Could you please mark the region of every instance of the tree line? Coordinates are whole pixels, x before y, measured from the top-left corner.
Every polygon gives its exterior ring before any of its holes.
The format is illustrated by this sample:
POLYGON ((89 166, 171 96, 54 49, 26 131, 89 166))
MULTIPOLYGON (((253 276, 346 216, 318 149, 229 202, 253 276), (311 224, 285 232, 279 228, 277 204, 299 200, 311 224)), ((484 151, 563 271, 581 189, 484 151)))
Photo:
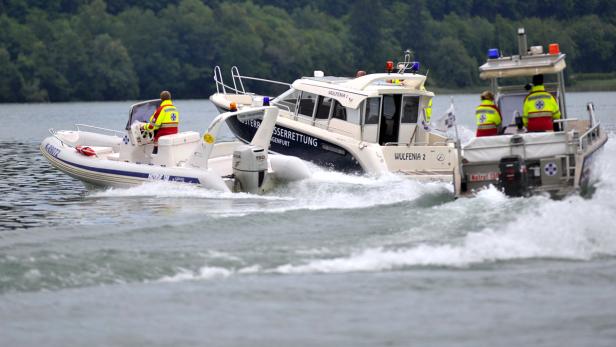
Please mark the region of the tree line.
POLYGON ((220 64, 225 73, 234 64, 245 74, 290 82, 303 75, 311 75, 313 70, 323 70, 328 75, 353 75, 356 70, 383 71, 386 60, 400 60, 405 49, 412 49, 415 59, 421 61, 423 74, 429 71, 429 86, 454 89, 479 85, 477 66, 484 62, 487 48, 498 47, 506 54, 517 53, 516 28, 524 26, 528 32, 530 45, 558 42, 568 57, 568 73, 604 73, 616 70, 616 2, 609 0, 548 0, 540 2, 504 1, 488 3, 476 0, 404 1, 361 0, 355 1, 326 0, 299 1, 264 0, 242 1, 165 0, 0 0, 0 65, 4 70, 0 82, 0 102, 70 101, 75 100, 126 100, 155 98, 161 89, 170 89, 176 98, 205 98, 215 90, 211 69, 220 64))

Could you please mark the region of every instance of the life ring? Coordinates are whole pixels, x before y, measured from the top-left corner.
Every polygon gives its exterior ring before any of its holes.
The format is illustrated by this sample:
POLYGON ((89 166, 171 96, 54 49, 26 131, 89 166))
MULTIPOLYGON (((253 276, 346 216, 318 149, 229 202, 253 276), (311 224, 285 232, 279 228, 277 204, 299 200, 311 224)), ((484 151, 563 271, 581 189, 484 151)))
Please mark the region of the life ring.
POLYGON ((96 152, 91 148, 87 146, 76 146, 75 148, 77 152, 87 156, 95 156, 96 154, 96 152))

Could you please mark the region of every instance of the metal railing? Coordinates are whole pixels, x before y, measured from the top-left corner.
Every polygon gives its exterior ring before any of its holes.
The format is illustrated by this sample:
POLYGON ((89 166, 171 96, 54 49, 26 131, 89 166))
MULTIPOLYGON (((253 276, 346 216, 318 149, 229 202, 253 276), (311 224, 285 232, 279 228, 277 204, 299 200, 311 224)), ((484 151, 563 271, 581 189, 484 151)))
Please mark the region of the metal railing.
POLYGON ((84 124, 75 124, 75 129, 76 127, 77 131, 81 131, 80 127, 81 127, 100 130, 110 132, 116 134, 118 134, 122 136, 125 135, 125 132, 120 131, 112 129, 105 128, 101 127, 84 124))
POLYGON ((74 147, 66 144, 65 144, 63 140, 58 136, 57 135, 57 131, 53 128, 49 128, 48 130, 52 136, 59 140, 62 145, 70 147, 74 147))
POLYGON ((598 138, 600 137, 600 123, 596 119, 594 111, 594 103, 587 103, 587 109, 589 117, 589 121, 591 126, 588 130, 579 137, 578 148, 580 151, 584 151, 586 148, 586 146, 594 142, 598 138))
POLYGON ((221 71, 220 66, 215 66, 214 71, 214 80, 216 85, 217 93, 221 93, 221 89, 223 94, 227 94, 227 89, 232 91, 236 94, 253 94, 246 91, 244 85, 243 80, 252 80, 267 83, 273 84, 282 85, 289 87, 292 85, 289 83, 266 79, 248 76, 242 76, 239 72, 239 70, 236 65, 231 68, 231 74, 233 86, 226 85, 223 80, 221 71))

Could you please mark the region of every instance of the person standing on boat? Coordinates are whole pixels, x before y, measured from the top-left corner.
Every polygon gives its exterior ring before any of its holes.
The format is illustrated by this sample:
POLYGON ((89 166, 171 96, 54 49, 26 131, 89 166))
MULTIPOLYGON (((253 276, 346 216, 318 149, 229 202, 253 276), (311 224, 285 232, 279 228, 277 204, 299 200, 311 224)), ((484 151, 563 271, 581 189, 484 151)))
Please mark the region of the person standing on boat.
POLYGON ((425 119, 426 123, 430 123, 431 119, 432 111, 433 98, 430 98, 428 105, 425 109, 425 119))
POLYGON ((481 101, 480 105, 476 109, 476 117, 477 127, 476 136, 478 137, 498 135, 499 127, 501 125, 502 119, 500 112, 494 101, 494 96, 492 92, 488 91, 485 91, 480 95, 481 101))
POLYGON ((157 143, 159 137, 178 133, 179 117, 179 112, 173 104, 171 100, 171 93, 168 91, 162 91, 160 94, 161 104, 150 118, 148 123, 143 125, 143 130, 154 132, 154 143, 157 143))
POLYGON ((536 132, 551 131, 555 129, 553 121, 561 118, 558 102, 555 99, 552 94, 546 91, 543 82, 543 75, 534 75, 532 79, 533 85, 525 99, 523 109, 523 123, 529 132, 536 132))

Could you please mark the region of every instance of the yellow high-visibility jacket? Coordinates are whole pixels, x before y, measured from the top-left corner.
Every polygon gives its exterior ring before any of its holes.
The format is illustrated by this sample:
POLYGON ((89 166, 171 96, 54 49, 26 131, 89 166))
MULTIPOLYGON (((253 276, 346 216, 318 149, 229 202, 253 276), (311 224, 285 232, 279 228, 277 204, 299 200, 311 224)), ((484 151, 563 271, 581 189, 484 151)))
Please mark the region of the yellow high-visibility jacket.
POLYGON ((540 114, 546 112, 551 112, 553 120, 560 119, 561 115, 558 103, 555 99, 552 94, 546 91, 544 85, 540 85, 536 86, 533 86, 529 94, 526 96, 523 107, 523 122, 524 126, 528 126, 528 118, 533 116, 533 114, 540 114))
POLYGON ((432 106, 433 98, 430 98, 428 105, 425 109, 425 118, 427 123, 429 123, 431 118, 432 112, 432 106))
POLYGON ((149 122, 145 125, 145 129, 151 131, 157 130, 161 128, 172 127, 177 127, 179 123, 179 112, 175 106, 173 105, 171 100, 164 100, 154 114, 150 117, 149 122))
POLYGON ((482 100, 480 104, 476 109, 476 123, 479 128, 496 128, 502 123, 502 118, 499 110, 495 105, 494 101, 490 100, 482 100))

